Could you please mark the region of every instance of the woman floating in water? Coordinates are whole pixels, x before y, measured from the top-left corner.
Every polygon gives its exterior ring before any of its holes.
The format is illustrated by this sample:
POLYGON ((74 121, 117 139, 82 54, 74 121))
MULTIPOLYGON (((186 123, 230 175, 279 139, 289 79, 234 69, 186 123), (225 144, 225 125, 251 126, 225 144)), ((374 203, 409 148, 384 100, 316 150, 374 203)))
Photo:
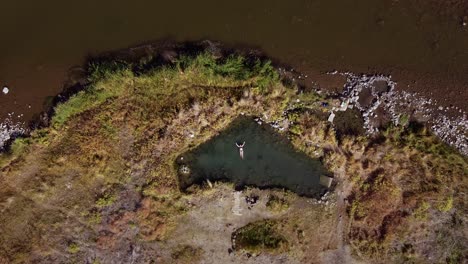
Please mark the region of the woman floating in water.
POLYGON ((236 141, 236 145, 239 149, 239 153, 242 160, 244 157, 244 153, 243 148, 245 144, 245 140, 242 145, 239 145, 236 141))

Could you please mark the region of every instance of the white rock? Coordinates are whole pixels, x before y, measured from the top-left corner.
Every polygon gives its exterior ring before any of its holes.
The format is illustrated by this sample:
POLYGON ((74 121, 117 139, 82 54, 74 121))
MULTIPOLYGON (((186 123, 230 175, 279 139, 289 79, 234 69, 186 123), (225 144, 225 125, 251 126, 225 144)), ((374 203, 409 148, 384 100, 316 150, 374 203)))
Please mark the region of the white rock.
POLYGON ((4 94, 8 94, 9 92, 9 88, 6 86, 4 86, 2 90, 2 91, 4 94))

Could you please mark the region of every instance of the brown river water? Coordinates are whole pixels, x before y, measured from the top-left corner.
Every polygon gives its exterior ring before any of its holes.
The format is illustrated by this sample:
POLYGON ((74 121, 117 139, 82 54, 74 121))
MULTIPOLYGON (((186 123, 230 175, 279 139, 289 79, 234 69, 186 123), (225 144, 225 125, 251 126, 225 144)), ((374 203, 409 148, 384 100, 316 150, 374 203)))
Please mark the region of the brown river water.
POLYGON ((467 111, 468 89, 468 25, 468 1, 449 0, 445 1, 425 0, 357 0, 229 1, 201 0, 197 1, 99 0, 64 1, 60 0, 26 0, 12 1, 0 0, 1 19, 0 28, 0 88, 7 85, 10 91, 7 95, 0 93, 0 123, 11 111, 18 120, 27 121, 36 113, 41 111, 47 98, 61 91, 65 79, 71 68, 82 65, 86 56, 168 38, 177 41, 209 39, 224 42, 230 45, 246 45, 261 49, 268 55, 283 62, 308 75, 306 85, 313 84, 335 89, 342 87, 340 81, 333 80, 322 73, 332 70, 349 71, 360 73, 379 73, 390 74, 399 83, 398 88, 436 98, 443 104, 453 104, 467 111))

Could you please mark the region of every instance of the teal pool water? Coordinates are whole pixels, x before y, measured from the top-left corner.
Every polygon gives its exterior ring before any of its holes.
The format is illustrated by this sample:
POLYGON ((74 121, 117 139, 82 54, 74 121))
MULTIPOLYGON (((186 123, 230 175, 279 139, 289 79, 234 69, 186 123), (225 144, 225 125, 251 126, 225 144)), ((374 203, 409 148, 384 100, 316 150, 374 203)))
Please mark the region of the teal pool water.
POLYGON ((192 185, 201 183, 207 179, 214 181, 221 180, 234 182, 237 188, 242 188, 247 185, 262 188, 284 188, 305 196, 315 196, 326 190, 320 183, 320 176, 328 174, 320 161, 309 157, 304 153, 295 150, 287 138, 279 134, 267 124, 260 125, 249 117, 238 117, 228 128, 212 139, 193 150, 177 158, 176 166, 178 166, 181 189, 185 189, 192 185), (240 144, 244 143, 244 157, 241 158, 236 142, 240 144))

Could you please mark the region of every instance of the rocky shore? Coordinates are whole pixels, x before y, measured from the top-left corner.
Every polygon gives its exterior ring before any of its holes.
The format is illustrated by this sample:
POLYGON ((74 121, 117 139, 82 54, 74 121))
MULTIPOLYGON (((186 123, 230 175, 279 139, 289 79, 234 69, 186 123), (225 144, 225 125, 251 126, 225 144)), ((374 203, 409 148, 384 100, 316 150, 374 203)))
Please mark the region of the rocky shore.
POLYGON ((428 124, 436 135, 446 143, 460 151, 463 155, 468 155, 468 144, 466 132, 468 131, 468 121, 466 113, 456 107, 451 107, 460 114, 457 116, 447 114, 449 108, 438 105, 437 100, 429 99, 415 93, 411 93, 403 91, 397 91, 395 88, 397 84, 390 76, 380 75, 359 75, 349 72, 342 73, 334 72, 329 73, 344 75, 347 79, 343 92, 340 96, 343 103, 349 107, 355 106, 361 113, 364 120, 364 127, 368 135, 376 134, 379 130, 379 126, 390 122, 397 126, 403 122, 414 121, 428 124))

